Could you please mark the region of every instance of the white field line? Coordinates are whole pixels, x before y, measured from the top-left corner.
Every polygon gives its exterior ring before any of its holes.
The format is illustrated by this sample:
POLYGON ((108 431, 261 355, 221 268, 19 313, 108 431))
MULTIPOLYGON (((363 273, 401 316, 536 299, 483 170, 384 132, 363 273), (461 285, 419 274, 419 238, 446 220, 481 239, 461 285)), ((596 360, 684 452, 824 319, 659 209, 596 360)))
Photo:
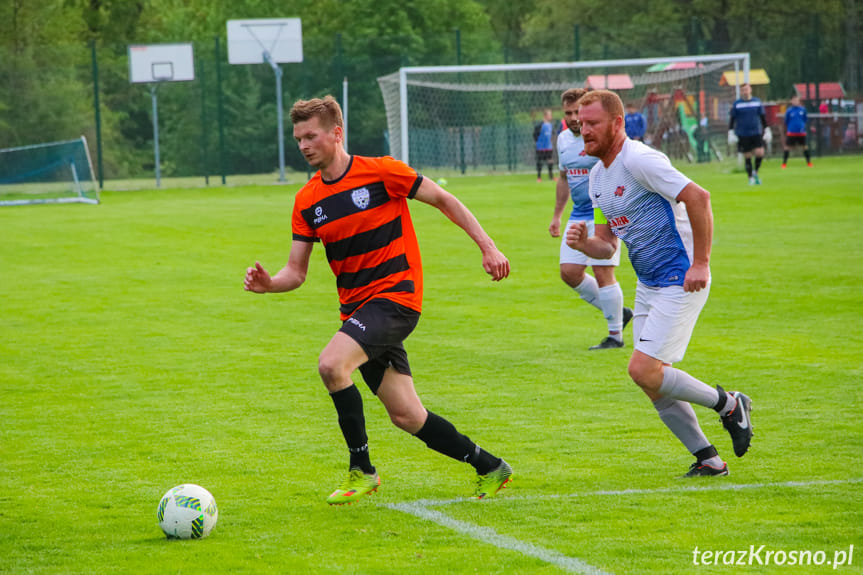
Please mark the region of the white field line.
POLYGON ((555 551, 547 549, 498 533, 492 528, 484 527, 452 518, 438 511, 430 509, 421 503, 405 503, 387 504, 386 506, 438 524, 500 549, 512 550, 554 565, 572 573, 587 575, 611 575, 576 558, 567 556, 555 551))
POLYGON ((410 514, 424 520, 430 521, 501 549, 512 550, 557 566, 568 572, 584 575, 612 575, 579 559, 498 533, 493 529, 454 519, 430 507, 448 505, 464 502, 473 502, 477 504, 525 500, 596 497, 715 491, 730 491, 750 489, 777 488, 802 488, 818 486, 851 484, 863 482, 863 477, 843 480, 821 480, 747 484, 716 483, 712 485, 684 485, 664 488, 640 489, 606 490, 566 495, 552 494, 545 494, 495 498, 480 502, 473 498, 460 498, 444 500, 421 500, 410 502, 384 504, 388 508, 410 514))
MULTIPOLYGON (((750 489, 792 487, 807 487, 859 483, 863 482, 863 477, 840 480, 820 480, 746 484, 718 483, 711 485, 685 485, 657 488, 639 489, 605 490, 581 493, 565 494, 511 495, 505 493, 503 497, 498 497, 481 501, 482 504, 515 500, 522 500, 576 498, 584 498, 604 496, 639 495, 645 494, 676 493, 711 491, 732 491, 750 489)), ((438 506, 466 502, 472 502, 481 503, 474 498, 467 498, 463 497, 443 500, 418 500, 409 503, 427 506, 438 506)), ((391 506, 396 504, 386 504, 391 506)))

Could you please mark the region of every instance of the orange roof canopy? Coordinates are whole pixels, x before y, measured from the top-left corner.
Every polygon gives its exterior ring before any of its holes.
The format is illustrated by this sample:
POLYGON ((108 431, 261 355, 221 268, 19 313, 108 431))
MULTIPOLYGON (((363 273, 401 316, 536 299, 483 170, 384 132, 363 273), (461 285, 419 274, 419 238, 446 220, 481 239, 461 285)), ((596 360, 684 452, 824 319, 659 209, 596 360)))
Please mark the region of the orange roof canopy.
POLYGON ((794 84, 795 91, 799 97, 805 100, 814 99, 818 96, 823 99, 839 99, 844 98, 845 94, 841 84, 837 82, 823 82, 818 85, 817 93, 815 83, 802 83, 794 84))
POLYGON ((589 89, 627 90, 634 88, 634 83, 628 74, 609 74, 607 75, 589 75, 585 83, 585 87, 589 89), (606 78, 608 78, 608 86, 606 86, 606 78))

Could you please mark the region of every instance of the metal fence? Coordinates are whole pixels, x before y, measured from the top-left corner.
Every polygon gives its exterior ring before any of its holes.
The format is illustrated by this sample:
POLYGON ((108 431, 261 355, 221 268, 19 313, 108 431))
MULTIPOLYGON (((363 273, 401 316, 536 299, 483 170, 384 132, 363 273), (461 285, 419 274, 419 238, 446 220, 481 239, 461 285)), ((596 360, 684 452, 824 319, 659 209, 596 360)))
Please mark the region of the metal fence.
MULTIPOLYGON (((155 169, 151 97, 147 85, 130 83, 126 45, 62 45, 41 47, 38 64, 0 47, 0 148, 40 143, 86 136, 99 180, 153 176, 155 169)), ((266 65, 229 66, 224 38, 194 43, 196 80, 163 84, 158 87, 161 171, 165 177, 199 177, 217 182, 235 174, 275 174, 279 167, 275 83, 273 71, 266 65)), ((317 45, 306 50, 303 64, 282 64, 284 73, 282 94, 286 109, 297 99, 332 94, 341 100, 343 82, 347 79, 350 115, 349 132, 350 152, 366 155, 390 154, 384 103, 376 78, 415 63, 405 53, 344 52, 339 37, 318 40, 317 45)), ((805 103, 811 110, 809 143, 815 156, 861 152, 861 103, 851 101, 849 110, 840 103, 827 114, 818 114, 815 101, 805 103)), ((304 173, 308 167, 291 140, 290 125, 286 126, 285 164, 290 169, 304 173)), ((774 118, 774 153, 781 153, 781 115, 774 118)), ((505 54, 474 54, 470 62, 501 62, 505 54)), ((721 121, 710 128, 711 140, 723 140, 721 121)), ((456 52, 438 55, 438 64, 456 62, 456 52)))

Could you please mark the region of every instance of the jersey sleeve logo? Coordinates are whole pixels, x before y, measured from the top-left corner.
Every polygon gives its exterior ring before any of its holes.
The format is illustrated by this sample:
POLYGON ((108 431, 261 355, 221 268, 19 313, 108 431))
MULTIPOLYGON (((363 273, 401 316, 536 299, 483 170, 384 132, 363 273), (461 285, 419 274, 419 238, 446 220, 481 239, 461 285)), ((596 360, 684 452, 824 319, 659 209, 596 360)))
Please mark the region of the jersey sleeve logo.
POLYGON ((615 197, 622 197, 625 189, 625 186, 622 185, 617 187, 614 193, 615 197))
POLYGON ((370 192, 366 187, 362 187, 352 191, 351 198, 353 202, 359 209, 363 210, 367 208, 370 202, 370 192))

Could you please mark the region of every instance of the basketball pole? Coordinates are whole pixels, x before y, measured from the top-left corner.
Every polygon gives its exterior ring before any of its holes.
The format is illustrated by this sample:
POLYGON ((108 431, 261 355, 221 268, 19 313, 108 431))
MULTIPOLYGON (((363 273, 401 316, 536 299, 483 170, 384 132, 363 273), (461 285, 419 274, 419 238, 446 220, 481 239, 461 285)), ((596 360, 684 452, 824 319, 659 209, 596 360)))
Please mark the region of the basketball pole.
POLYGON ((302 62, 302 43, 301 22, 299 18, 227 20, 228 46, 228 61, 232 64, 252 64, 267 63, 272 69, 275 75, 276 82, 278 151, 279 159, 279 183, 286 183, 285 172, 284 116, 282 81, 283 71, 280 67, 279 63, 302 62), (254 43, 261 49, 255 49, 254 43))
POLYGON ((279 172, 279 182, 285 182, 284 151, 284 133, 283 112, 282 89, 282 70, 271 58, 269 51, 263 51, 264 60, 270 65, 274 72, 276 80, 277 112, 278 138, 279 172))
POLYGON ((151 95, 152 103, 153 127, 154 151, 156 186, 158 189, 160 186, 160 160, 159 139, 158 116, 157 93, 158 83, 151 83, 149 87, 151 95))
POLYGON ((191 43, 178 43, 174 44, 130 45, 127 48, 129 63, 129 75, 131 83, 148 83, 152 104, 153 139, 155 176, 157 188, 161 186, 161 170, 159 136, 158 102, 157 94, 159 83, 168 82, 195 81, 193 47, 191 43))

